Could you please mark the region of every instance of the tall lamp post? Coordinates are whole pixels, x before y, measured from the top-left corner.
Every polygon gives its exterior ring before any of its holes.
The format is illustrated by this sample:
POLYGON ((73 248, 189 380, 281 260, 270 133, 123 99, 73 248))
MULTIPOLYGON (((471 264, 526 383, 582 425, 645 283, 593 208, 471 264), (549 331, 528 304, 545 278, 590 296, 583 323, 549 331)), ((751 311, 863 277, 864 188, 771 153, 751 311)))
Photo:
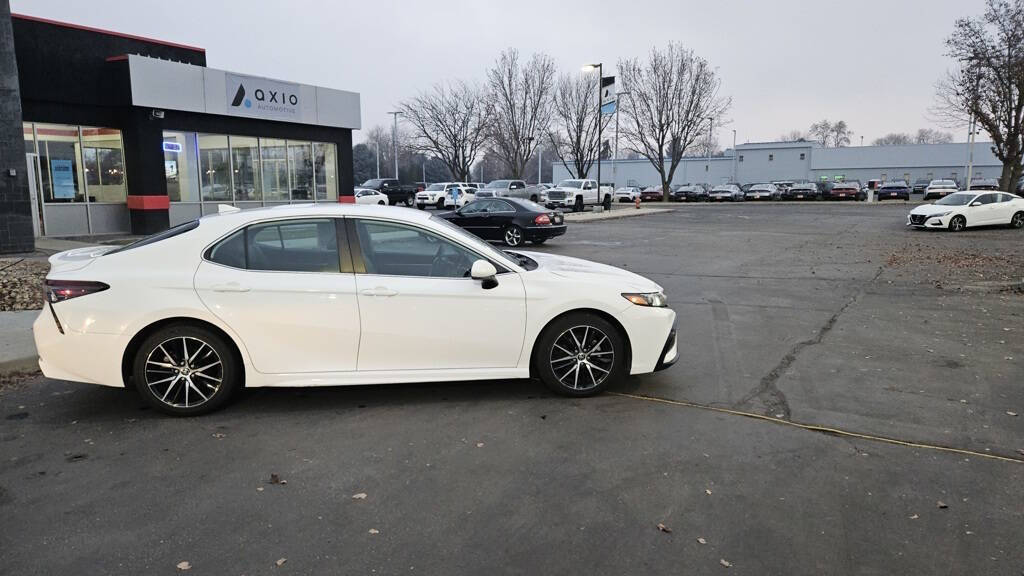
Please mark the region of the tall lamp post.
POLYGON ((622 96, 631 94, 627 91, 622 92, 617 92, 615 102, 615 136, 613 156, 613 187, 618 187, 617 177, 618 155, 619 127, 619 101, 622 96))
POLYGON ((733 161, 732 182, 735 183, 737 182, 737 158, 736 141, 737 131, 733 128, 733 161))
POLYGON ((399 165, 398 157, 397 136, 397 116, 403 113, 399 111, 393 111, 387 113, 393 116, 394 121, 393 126, 393 133, 392 137, 393 143, 394 165, 395 170, 394 173, 394 179, 399 179, 398 165, 399 165))
POLYGON ((710 160, 712 152, 713 126, 714 117, 706 117, 709 121, 709 138, 707 142, 706 174, 709 184, 710 182, 710 160))
POLYGON ((597 93, 598 97, 597 102, 597 120, 598 124, 597 143, 597 190, 598 198, 601 199, 601 162, 602 126, 601 109, 603 74, 603 63, 598 63, 594 64, 587 64, 582 67, 582 72, 588 72, 592 71, 596 68, 598 72, 597 93))

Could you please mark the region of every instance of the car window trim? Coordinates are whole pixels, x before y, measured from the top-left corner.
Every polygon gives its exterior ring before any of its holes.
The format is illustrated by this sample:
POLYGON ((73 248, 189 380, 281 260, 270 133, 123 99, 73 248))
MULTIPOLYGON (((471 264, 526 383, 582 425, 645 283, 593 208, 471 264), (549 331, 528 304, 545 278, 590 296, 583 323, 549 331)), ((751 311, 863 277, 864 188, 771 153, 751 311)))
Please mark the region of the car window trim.
POLYGON ((439 237, 444 240, 450 242, 475 255, 480 259, 490 262, 497 270, 499 275, 509 273, 516 273, 516 270, 510 268, 504 264, 482 255, 474 249, 445 235, 429 229, 405 222, 400 222, 383 218, 359 215, 361 216, 344 216, 345 221, 352 220, 351 224, 346 221, 348 241, 351 248, 351 256, 355 275, 382 276, 400 278, 416 278, 436 280, 442 279, 449 280, 473 280, 469 277, 455 278, 440 276, 419 276, 384 274, 369 274, 366 270, 361 243, 356 230, 359 220, 380 222, 409 228, 439 237))
POLYGON ((353 274, 354 263, 351 255, 349 242, 342 243, 342 237, 339 230, 339 225, 337 221, 344 220, 344 216, 295 216, 280 218, 270 218, 246 223, 229 231, 208 244, 201 253, 201 258, 203 262, 233 270, 238 270, 244 272, 273 273, 304 274, 353 274), (323 220, 326 219, 335 220, 336 239, 339 255, 339 272, 270 270, 258 270, 248 268, 249 262, 249 246, 248 239, 250 226, 282 221, 297 220, 323 220), (213 248, 239 231, 243 231, 243 245, 245 264, 245 269, 231 266, 214 261, 209 257, 213 248), (345 255, 348 255, 349 268, 346 272, 345 255))

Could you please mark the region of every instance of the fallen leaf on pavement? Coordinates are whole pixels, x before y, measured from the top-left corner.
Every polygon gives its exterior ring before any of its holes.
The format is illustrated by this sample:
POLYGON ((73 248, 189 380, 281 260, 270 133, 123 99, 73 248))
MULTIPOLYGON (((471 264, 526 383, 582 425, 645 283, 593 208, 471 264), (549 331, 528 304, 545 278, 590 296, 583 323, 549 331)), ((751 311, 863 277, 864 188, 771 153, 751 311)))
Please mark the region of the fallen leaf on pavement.
POLYGON ((945 503, 941 501, 937 501, 936 506, 941 509, 945 509, 949 506, 945 503))
POLYGON ((657 526, 658 530, 667 533, 671 533, 672 531, 671 529, 662 523, 658 523, 657 526))
POLYGON ((178 570, 184 571, 188 570, 192 567, 191 566, 190 562, 186 561, 181 561, 183 562, 179 562, 176 566, 178 570))
POLYGON ((1010 411, 1006 411, 1006 414, 1010 416, 1015 417, 1018 415, 1016 412, 1010 411))
POLYGON ((361 500, 362 499, 366 499, 367 495, 366 493, 357 493, 352 496, 352 499, 357 499, 361 500))
POLYGON ((720 559, 720 564, 725 567, 731 567, 732 565, 730 562, 724 559, 720 559))
POLYGON ((259 488, 258 486, 256 490, 260 492, 264 491, 264 489, 261 485, 259 488))
POLYGON ((698 543, 702 544, 703 545, 707 543, 706 539, 705 539, 702 537, 698 537, 697 539, 698 543))
POLYGON ((225 438, 226 436, 226 434, 220 433, 213 433, 212 436, 213 437, 218 439, 225 438))
POLYGON ((285 558, 280 558, 274 563, 279 567, 283 565, 288 560, 285 558))
POLYGON ((270 483, 273 484, 280 484, 281 480, 278 474, 274 473, 272 473, 270 477, 270 483))
POLYGON ((483 442, 479 442, 475 445, 479 448, 483 447, 484 445, 484 443, 483 442))
POLYGON ((909 517, 911 519, 918 519, 920 515, 914 514, 909 517))
POLYGON ((712 493, 713 492, 709 489, 706 489, 705 491, 707 495, 711 495, 712 493))
POLYGON ((370 534, 379 534, 379 530, 372 528, 368 530, 369 535, 370 534))

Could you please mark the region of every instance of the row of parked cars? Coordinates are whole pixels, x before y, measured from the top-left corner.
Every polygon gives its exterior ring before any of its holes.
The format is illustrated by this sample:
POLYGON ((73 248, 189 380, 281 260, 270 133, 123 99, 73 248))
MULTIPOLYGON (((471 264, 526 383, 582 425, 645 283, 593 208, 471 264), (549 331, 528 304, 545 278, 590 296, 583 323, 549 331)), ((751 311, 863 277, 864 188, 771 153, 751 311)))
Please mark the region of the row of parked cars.
MULTIPOLYGON (((742 184, 730 183, 713 186, 702 184, 688 184, 672 185, 670 200, 680 202, 750 201, 759 200, 845 200, 864 201, 872 191, 876 200, 894 199, 908 201, 913 193, 922 193, 925 200, 939 199, 959 190, 957 183, 949 179, 937 179, 925 181, 923 187, 920 180, 912 186, 904 180, 869 180, 866 184, 856 180, 835 182, 783 181, 742 184)), ((660 186, 643 187, 627 186, 615 190, 614 199, 619 202, 652 201, 662 201, 664 196, 660 186)), ((972 180, 971 190, 998 190, 998 182, 990 179, 972 180)))

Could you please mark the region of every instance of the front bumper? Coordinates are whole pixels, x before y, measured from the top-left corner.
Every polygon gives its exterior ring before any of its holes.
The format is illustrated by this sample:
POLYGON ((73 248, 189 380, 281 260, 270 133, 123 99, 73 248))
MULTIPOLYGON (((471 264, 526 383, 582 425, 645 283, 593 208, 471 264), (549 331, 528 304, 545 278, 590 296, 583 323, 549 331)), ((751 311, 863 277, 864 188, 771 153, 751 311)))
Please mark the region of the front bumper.
POLYGON ((936 229, 948 227, 949 221, 953 215, 949 214, 942 216, 925 216, 923 220, 911 214, 907 216, 906 225, 909 226, 920 229, 931 228, 936 228, 936 229))
POLYGON ((667 369, 671 366, 678 360, 677 337, 676 329, 672 328, 666 341, 658 361, 654 369, 655 372, 667 369))

